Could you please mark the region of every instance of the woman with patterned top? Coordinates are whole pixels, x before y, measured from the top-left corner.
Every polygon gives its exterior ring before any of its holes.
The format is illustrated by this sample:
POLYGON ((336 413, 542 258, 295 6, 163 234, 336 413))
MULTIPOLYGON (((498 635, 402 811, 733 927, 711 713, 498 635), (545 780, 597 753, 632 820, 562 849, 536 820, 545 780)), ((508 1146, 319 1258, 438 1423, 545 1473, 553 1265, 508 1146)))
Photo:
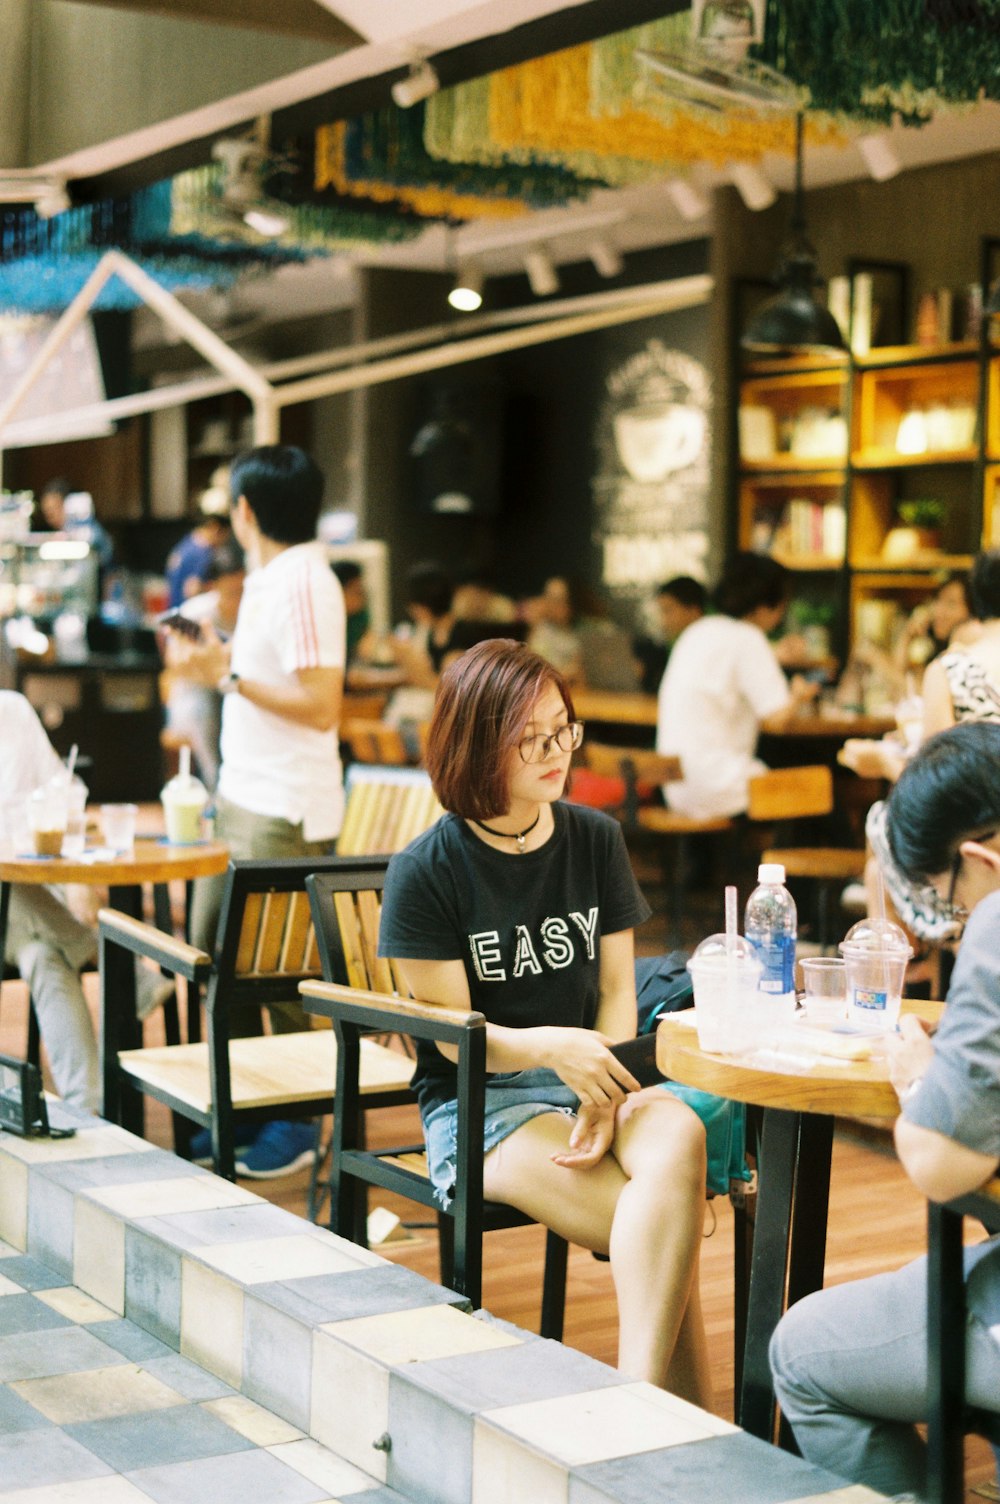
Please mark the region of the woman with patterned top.
MULTIPOLYGON (((707 1408, 712 1401, 697 1285, 706 1167, 705 1130, 692 1110, 656 1087, 644 1091, 610 1047, 637 1034, 633 930, 650 912, 636 885, 619 825, 603 813, 562 800, 572 753, 583 737, 566 680, 552 665, 513 640, 493 639, 470 649, 443 671, 427 741, 426 766, 446 815, 390 862, 383 898, 379 954, 393 959, 413 996, 455 1009, 480 1011, 488 1021, 484 1191, 489 1199, 509 1204, 573 1242, 609 1256, 620 1310, 619 1368, 633 1377, 661 1385, 707 1408)), ((423 1043, 415 1076, 433 1184, 445 1204, 453 1192, 457 1148, 456 1068, 449 1047, 423 1043)))

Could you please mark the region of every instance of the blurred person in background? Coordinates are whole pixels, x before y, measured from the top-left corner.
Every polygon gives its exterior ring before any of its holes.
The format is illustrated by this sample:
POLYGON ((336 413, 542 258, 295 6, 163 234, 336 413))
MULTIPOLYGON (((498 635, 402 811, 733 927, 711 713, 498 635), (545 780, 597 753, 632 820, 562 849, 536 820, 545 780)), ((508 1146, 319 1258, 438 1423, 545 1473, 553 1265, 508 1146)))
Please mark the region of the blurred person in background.
POLYGON ((525 604, 525 615, 531 625, 527 640, 529 648, 557 669, 570 684, 580 682, 582 670, 579 624, 583 615, 583 603, 580 591, 575 582, 565 576, 553 576, 546 579, 541 594, 525 604))
POLYGON ((108 569, 113 562, 114 550, 111 538, 96 517, 93 500, 89 492, 75 490, 69 480, 64 477, 55 477, 43 485, 39 500, 39 509, 47 527, 53 531, 87 542, 96 553, 100 571, 108 569))
POLYGON ((690 576, 677 576, 660 585, 645 612, 649 619, 650 631, 634 637, 633 652, 642 666, 641 688, 647 693, 657 693, 673 645, 687 626, 700 619, 706 612, 707 593, 704 585, 690 576))
POLYGON ((747 810, 749 779, 765 769, 755 754, 759 733, 784 731, 804 704, 814 699, 818 688, 797 675, 789 684, 768 637, 779 628, 786 610, 787 572, 775 560, 754 553, 739 553, 730 561, 714 593, 715 613, 689 625, 674 646, 659 692, 656 748, 659 753, 680 757, 683 778, 663 786, 668 806, 694 818, 729 817, 747 810))
POLYGON ((229 498, 224 470, 215 472, 212 485, 201 493, 198 502, 200 519, 196 525, 175 547, 166 558, 165 571, 168 584, 170 609, 179 608, 188 597, 199 594, 205 588, 207 577, 206 573, 214 553, 229 537, 229 498))

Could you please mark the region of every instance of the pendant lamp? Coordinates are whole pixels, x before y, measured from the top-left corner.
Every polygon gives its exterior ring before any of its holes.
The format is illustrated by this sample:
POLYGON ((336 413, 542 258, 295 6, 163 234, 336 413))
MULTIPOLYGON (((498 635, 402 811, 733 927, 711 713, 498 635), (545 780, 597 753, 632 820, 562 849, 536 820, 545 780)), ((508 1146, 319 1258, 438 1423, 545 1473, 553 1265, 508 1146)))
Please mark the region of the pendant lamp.
POLYGON ((796 118, 796 149, 794 197, 790 233, 775 278, 779 290, 752 317, 741 339, 742 349, 757 355, 847 353, 847 346, 842 333, 832 314, 816 300, 814 289, 819 282, 815 250, 807 237, 803 204, 803 113, 799 111, 796 118))

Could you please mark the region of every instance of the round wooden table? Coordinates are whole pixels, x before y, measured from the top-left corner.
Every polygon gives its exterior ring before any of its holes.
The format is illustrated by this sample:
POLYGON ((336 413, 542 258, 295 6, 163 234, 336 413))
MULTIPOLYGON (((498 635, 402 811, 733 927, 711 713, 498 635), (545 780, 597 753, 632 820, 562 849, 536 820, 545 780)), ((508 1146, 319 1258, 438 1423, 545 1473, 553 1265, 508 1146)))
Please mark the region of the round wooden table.
MULTIPOLYGON (((109 905, 139 919, 143 915, 142 885, 152 885, 156 925, 169 933, 172 928, 168 885, 172 880, 188 881, 225 872, 229 859, 229 847, 223 842, 214 840, 188 844, 168 844, 164 839, 138 837, 132 850, 99 859, 53 858, 18 855, 0 857, 0 958, 4 957, 11 889, 15 885, 59 885, 68 883, 109 887, 109 905)), ((37 1035, 33 1009, 29 1011, 29 1059, 37 1050, 37 1035)), ((179 1029, 172 1028, 179 1042, 179 1029)))
MULTIPOLYGON (((786 1306, 823 1286, 834 1119, 839 1116, 895 1121, 900 1108, 883 1059, 877 1054, 863 1061, 817 1057, 799 1062, 786 1050, 759 1058, 705 1053, 698 1044, 692 1011, 664 1016, 657 1029, 657 1065, 663 1076, 758 1109, 757 1159, 758 1193, 745 1306, 740 1301, 745 1282, 737 1278, 736 1328, 746 1327, 742 1361, 737 1361, 736 1420, 746 1431, 770 1441, 774 1435, 775 1404, 768 1357, 769 1340, 786 1306)), ((904 1000, 903 1008, 933 1023, 940 1017, 943 1004, 904 1000)))

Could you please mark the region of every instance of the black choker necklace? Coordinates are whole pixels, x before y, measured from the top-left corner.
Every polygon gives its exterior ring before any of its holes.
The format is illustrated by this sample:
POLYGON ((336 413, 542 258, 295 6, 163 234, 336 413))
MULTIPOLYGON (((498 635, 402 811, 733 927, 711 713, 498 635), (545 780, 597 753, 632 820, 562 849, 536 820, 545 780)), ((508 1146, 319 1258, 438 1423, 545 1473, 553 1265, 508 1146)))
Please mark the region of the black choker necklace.
POLYGON ((477 820, 472 820, 479 828, 496 837, 515 840, 519 854, 523 854, 525 850, 525 838, 539 824, 540 814, 540 808, 533 822, 519 833, 501 832, 477 820))

